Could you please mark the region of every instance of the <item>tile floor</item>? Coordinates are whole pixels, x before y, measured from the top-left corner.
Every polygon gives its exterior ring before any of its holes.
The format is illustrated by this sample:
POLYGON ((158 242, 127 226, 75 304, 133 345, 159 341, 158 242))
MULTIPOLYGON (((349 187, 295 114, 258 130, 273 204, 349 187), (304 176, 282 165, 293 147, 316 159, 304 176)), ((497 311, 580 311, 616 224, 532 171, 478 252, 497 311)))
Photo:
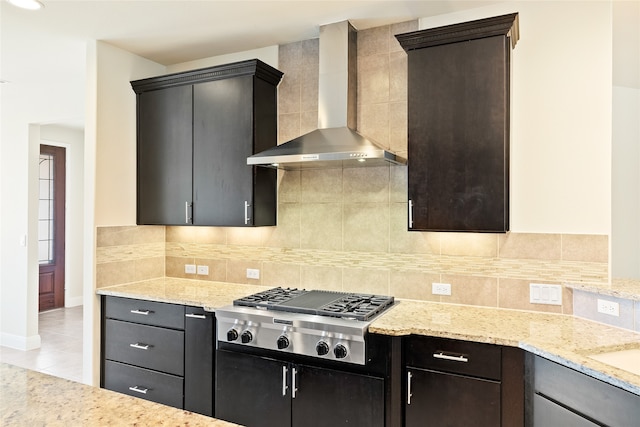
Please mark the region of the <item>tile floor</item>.
POLYGON ((39 331, 41 338, 41 348, 28 351, 22 351, 0 346, 0 362, 11 364, 42 372, 59 377, 75 381, 82 382, 82 330, 83 310, 81 306, 59 309, 39 313, 39 331))

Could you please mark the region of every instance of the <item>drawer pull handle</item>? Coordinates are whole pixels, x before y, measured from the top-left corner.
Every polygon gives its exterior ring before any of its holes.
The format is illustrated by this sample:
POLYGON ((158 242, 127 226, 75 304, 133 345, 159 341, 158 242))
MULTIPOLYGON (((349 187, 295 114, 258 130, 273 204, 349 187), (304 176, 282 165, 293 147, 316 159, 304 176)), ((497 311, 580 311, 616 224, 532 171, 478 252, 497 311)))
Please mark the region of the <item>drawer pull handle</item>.
POLYGON ((462 354, 456 355, 446 354, 443 352, 433 353, 433 358, 440 359, 465 363, 469 361, 468 357, 467 356, 462 354))
POLYGON ((129 345, 131 346, 130 347, 143 350, 148 350, 150 346, 147 344, 133 343, 129 345))
POLYGON ((139 393, 143 394, 147 394, 147 393, 149 389, 147 388, 140 388, 138 385, 129 387, 129 390, 139 393))
POLYGON ((130 311, 132 314, 145 315, 145 316, 151 314, 149 313, 153 313, 149 310, 143 310, 133 309, 135 310, 130 310, 130 311))
POLYGON ((206 315, 201 314, 187 313, 186 315, 185 313, 185 317, 189 318, 206 319, 206 315))
POLYGON ((412 374, 413 373, 409 372, 407 374, 407 405, 409 405, 411 404, 412 390, 412 383, 411 385, 412 379, 412 374))

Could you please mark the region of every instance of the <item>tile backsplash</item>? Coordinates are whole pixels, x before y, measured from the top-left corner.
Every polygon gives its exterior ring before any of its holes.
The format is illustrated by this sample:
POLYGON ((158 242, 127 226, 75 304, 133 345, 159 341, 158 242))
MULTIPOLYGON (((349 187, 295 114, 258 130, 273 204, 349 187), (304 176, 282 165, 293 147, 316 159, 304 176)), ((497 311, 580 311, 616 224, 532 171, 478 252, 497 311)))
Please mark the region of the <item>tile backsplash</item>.
MULTIPOLYGON (((97 250, 97 287, 163 276, 266 285, 389 294, 402 298, 573 314, 572 289, 564 289, 562 306, 529 304, 529 283, 608 282, 608 237, 604 235, 583 235, 515 233, 499 234, 418 232, 407 230, 407 167, 386 167, 278 172, 278 227, 243 228, 155 226, 133 227, 102 227, 98 229, 97 250), (209 276, 184 274, 184 264, 209 265, 209 276), (451 296, 431 295, 432 282, 451 283, 451 296), (260 279, 246 279, 246 268, 260 269, 260 279)), ((419 29, 417 20, 360 31, 358 35, 358 131, 405 157, 407 148, 406 55, 392 35, 419 29)), ((278 88, 278 138, 281 143, 317 128, 318 39, 281 46, 278 68, 286 74, 278 88)))

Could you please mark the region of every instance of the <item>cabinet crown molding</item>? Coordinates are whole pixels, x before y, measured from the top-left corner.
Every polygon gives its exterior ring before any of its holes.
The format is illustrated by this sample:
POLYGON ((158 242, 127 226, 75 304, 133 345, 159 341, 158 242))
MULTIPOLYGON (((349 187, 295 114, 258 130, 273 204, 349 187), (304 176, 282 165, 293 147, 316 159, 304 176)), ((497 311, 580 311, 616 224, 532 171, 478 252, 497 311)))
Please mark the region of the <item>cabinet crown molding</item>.
POLYGON ((509 37, 511 41, 511 47, 514 48, 519 38, 519 22, 518 13, 504 15, 445 26, 396 35, 398 41, 405 51, 430 47, 463 41, 501 35, 509 37))
POLYGON ((199 83, 247 75, 252 75, 273 85, 278 85, 283 75, 282 72, 257 59, 252 59, 233 63, 203 68, 182 72, 175 73, 132 81, 131 86, 136 94, 168 87, 199 83))

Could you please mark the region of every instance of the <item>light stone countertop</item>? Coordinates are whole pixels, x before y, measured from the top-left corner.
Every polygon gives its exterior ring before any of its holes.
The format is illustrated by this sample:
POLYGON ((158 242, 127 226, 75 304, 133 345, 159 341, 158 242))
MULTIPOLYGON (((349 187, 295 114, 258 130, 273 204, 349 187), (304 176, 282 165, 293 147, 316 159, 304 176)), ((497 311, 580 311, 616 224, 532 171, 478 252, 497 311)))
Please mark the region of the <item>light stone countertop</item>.
MULTIPOLYGON (((397 336, 413 334, 457 339, 517 347, 559 363, 634 393, 640 396, 640 376, 587 357, 594 354, 625 349, 640 348, 640 334, 573 316, 484 307, 397 299, 397 303, 374 320, 369 328, 369 332, 397 336)), ((172 278, 163 278, 97 289, 98 294, 199 306, 211 311, 223 306, 232 304, 233 300, 262 290, 268 287, 172 278)))
POLYGON ((566 283, 565 286, 578 290, 616 297, 631 300, 640 301, 640 280, 635 279, 613 278, 609 284, 605 283, 566 283))
POLYGON ((0 424, 4 427, 44 426, 51 427, 84 426, 90 427, 99 426, 186 426, 230 427, 234 424, 119 393, 71 381, 15 366, 0 363, 0 424))

